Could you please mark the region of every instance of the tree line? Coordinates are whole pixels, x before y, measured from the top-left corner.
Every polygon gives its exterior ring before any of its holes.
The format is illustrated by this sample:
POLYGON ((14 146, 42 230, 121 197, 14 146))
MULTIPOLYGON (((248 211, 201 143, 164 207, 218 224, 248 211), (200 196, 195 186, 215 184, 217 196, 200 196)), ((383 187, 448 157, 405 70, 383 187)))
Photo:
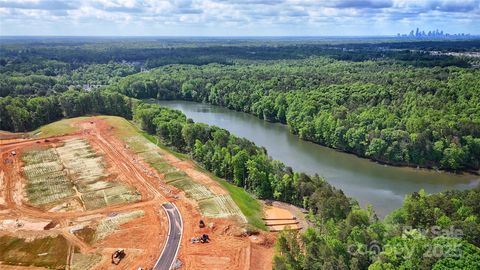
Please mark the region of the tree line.
MULTIPOLYGON (((363 209, 352 199, 317 175, 312 176, 293 171, 282 163, 271 159, 264 149, 245 139, 239 138, 220 128, 194 122, 179 111, 132 99, 117 93, 101 91, 87 93, 68 91, 59 96, 27 98, 23 97, 0 98, 0 102, 10 102, 7 111, 14 107, 30 116, 39 116, 39 108, 49 108, 44 113, 52 113, 50 120, 53 121, 64 116, 71 117, 94 113, 111 114, 130 117, 149 133, 157 136, 162 143, 189 155, 208 170, 234 184, 247 190, 257 198, 281 200, 305 208, 309 211, 308 217, 315 225, 301 235, 293 231, 282 232, 277 239, 274 269, 374 269, 476 269, 480 261, 480 187, 465 191, 452 191, 431 195, 421 191, 407 197, 402 207, 392 213, 383 221, 379 220, 371 208, 363 209), (463 233, 459 236, 439 235, 427 230, 433 226, 438 226, 439 230, 459 229, 463 233), (432 248, 449 248, 448 253, 432 254, 432 248), (32 106, 46 99, 52 102, 52 106, 32 106), (408 231, 405 227, 414 228, 408 231)), ((10 119, 16 119, 17 110, 9 115, 10 119)), ((1 120, 6 119, 2 113, 1 120)))
POLYGON ((317 175, 311 176, 293 171, 282 163, 271 159, 264 149, 243 138, 239 138, 231 134, 226 130, 213 126, 194 122, 186 118, 184 114, 179 111, 170 109, 154 104, 139 103, 134 110, 133 119, 139 123, 144 130, 157 136, 163 143, 181 152, 189 154, 192 158, 219 177, 226 179, 261 199, 275 199, 312 209, 313 213, 327 219, 335 217, 345 217, 353 203, 339 190, 326 183, 324 179, 317 175))
POLYGON ((480 265, 480 187, 465 191, 449 191, 428 196, 423 190, 407 196, 402 207, 393 212, 383 221, 379 220, 371 208, 363 209, 359 207, 358 203, 330 185, 321 177, 317 175, 311 176, 293 171, 282 163, 271 159, 264 150, 245 139, 239 138, 220 128, 199 123, 195 123, 179 111, 153 104, 139 103, 134 110, 133 119, 146 131, 157 136, 162 143, 190 156, 208 170, 232 183, 245 189, 258 198, 280 200, 308 209, 310 219, 315 225, 303 234, 286 230, 278 237, 276 246, 277 252, 274 258, 274 269, 312 269, 375 269, 477 269, 480 265), (451 235, 455 230, 459 230, 461 234, 451 235))
POLYGON ((337 61, 326 58, 311 58, 307 60, 242 63, 227 66, 215 64, 201 66, 181 65, 163 67, 147 73, 136 74, 122 79, 109 88, 135 98, 179 99, 210 103, 253 114, 268 121, 275 121, 287 124, 292 132, 303 139, 386 163, 402 165, 440 168, 450 170, 478 170, 480 166, 480 93, 477 88, 480 83, 480 74, 478 70, 449 67, 445 68, 407 68, 391 62, 367 62, 357 63, 337 61))
POLYGON ((277 241, 277 254, 274 259, 274 269, 448 269, 480 266, 480 221, 480 188, 466 191, 451 191, 428 196, 423 190, 408 196, 402 207, 391 214, 384 221, 380 221, 371 209, 361 209, 355 201, 345 196, 343 192, 334 188, 317 175, 313 176, 295 172, 281 163, 269 158, 265 150, 244 139, 238 138, 221 128, 192 122, 182 112, 151 104, 139 104, 134 111, 134 119, 147 131, 155 134, 163 143, 189 155, 211 172, 247 190, 259 198, 279 200, 307 208, 310 212, 310 218, 316 226, 302 235, 289 231, 282 233, 277 241), (428 230, 436 225, 439 231, 454 228, 463 232, 458 236, 445 234, 440 235, 428 230), (393 254, 387 249, 383 250, 369 249, 373 243, 381 247, 390 247, 400 254, 393 254), (429 255, 430 250, 443 248, 442 252, 429 255))
POLYGON ((22 96, 14 97, 9 96, 0 98, 0 130, 6 130, 16 132, 23 132, 32 130, 41 126, 64 118, 68 118, 91 114, 105 114, 122 116, 128 118, 132 117, 131 106, 131 99, 118 93, 105 92, 101 91, 87 92, 70 90, 58 95, 34 97, 30 98, 22 96))
POLYGON ((115 63, 83 65, 75 69, 70 64, 54 61, 37 60, 32 62, 28 61, 24 63, 7 63, 2 68, 0 65, 0 97, 13 96, 44 96, 55 95, 69 90, 91 90, 97 88, 113 83, 122 77, 139 72, 140 68, 130 64, 121 64, 115 63), (88 85, 87 89, 83 87, 88 85))
POLYGON ((480 106, 478 86, 480 82, 479 70, 468 68, 470 60, 456 57, 434 56, 420 51, 427 50, 449 51, 478 50, 478 41, 443 42, 360 42, 323 44, 306 42, 200 41, 193 43, 175 41, 163 42, 88 42, 75 40, 67 42, 15 44, 5 43, 0 45, 0 130, 28 131, 61 118, 93 114, 119 115, 135 121, 147 132, 156 136, 166 145, 188 155, 211 172, 248 191, 257 198, 275 199, 306 208, 309 212, 308 218, 315 225, 302 234, 286 230, 278 236, 273 269, 372 269, 480 269, 480 188, 427 195, 422 190, 407 196, 402 207, 392 213, 383 220, 379 220, 371 208, 363 209, 353 200, 319 176, 300 173, 269 157, 265 150, 220 128, 193 122, 178 111, 139 101, 134 98, 180 99, 206 102, 253 114, 268 121, 276 121, 286 124, 301 138, 383 162, 459 170, 479 168, 480 106), (446 231, 452 228, 462 231, 460 237, 429 231, 434 226, 446 231), (89 91, 82 90, 82 84, 110 85, 89 91), (148 72, 138 73, 141 68, 152 68, 164 66, 148 72))
POLYGON ((353 207, 345 219, 336 221, 332 220, 317 222, 315 228, 307 230, 305 234, 301 235, 292 231, 285 231, 277 239, 277 254, 274 258, 274 269, 278 270, 297 269, 325 269, 329 270, 340 269, 358 269, 381 270, 406 269, 420 270, 473 269, 480 269, 480 226, 479 219, 480 187, 471 190, 463 191, 452 191, 430 195, 422 191, 411 194, 405 200, 403 206, 387 216, 383 222, 375 218, 374 214, 370 211, 353 207))

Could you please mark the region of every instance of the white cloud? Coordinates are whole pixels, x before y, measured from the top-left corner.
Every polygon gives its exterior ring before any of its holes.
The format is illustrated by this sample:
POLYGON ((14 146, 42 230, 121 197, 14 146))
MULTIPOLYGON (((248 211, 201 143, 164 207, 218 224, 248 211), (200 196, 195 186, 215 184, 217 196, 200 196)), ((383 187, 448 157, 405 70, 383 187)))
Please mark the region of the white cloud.
POLYGON ((349 35, 360 34, 393 34, 397 32, 404 32, 413 27, 418 27, 431 29, 446 25, 450 32, 479 32, 474 26, 480 24, 480 0, 342 0, 162 0, 158 1, 154 0, 72 0, 68 1, 52 0, 0 0, 0 33, 5 35, 12 34, 135 34, 140 25, 143 32, 138 34, 162 35, 167 34, 194 35, 224 35, 258 35, 273 34, 296 35, 300 34, 334 35, 339 33, 349 35), (61 27, 51 27, 50 23, 61 23, 61 27))

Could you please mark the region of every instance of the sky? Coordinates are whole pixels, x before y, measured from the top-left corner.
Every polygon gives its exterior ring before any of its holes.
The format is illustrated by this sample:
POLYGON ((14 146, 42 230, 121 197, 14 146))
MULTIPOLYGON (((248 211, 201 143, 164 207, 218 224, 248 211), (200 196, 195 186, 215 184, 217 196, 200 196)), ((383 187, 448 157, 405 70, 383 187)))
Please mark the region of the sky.
POLYGON ((480 34, 480 0, 146 0, 140 1, 132 0, 0 0, 0 35, 97 36, 357 36, 394 35, 407 32, 418 27, 422 30, 430 30, 439 29, 451 34, 460 33, 480 34))

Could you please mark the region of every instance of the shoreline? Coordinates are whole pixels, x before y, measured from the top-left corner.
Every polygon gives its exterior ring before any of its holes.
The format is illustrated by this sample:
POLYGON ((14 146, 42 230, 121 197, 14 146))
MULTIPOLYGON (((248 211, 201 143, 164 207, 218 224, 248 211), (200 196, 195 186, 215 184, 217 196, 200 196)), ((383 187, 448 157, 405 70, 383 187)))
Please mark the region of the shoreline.
MULTIPOLYGON (((259 117, 251 113, 240 111, 223 106, 219 105, 212 104, 207 102, 203 102, 191 100, 175 99, 156 99, 150 98, 143 101, 150 102, 156 102, 161 101, 165 102, 172 101, 176 101, 189 102, 207 105, 229 110, 240 113, 243 113, 268 123, 281 125, 287 128, 290 134, 294 136, 299 140, 329 149, 337 152, 346 154, 351 155, 357 158, 381 165, 393 167, 401 169, 407 169, 415 171, 421 171, 431 173, 436 173, 449 174, 459 176, 480 176, 480 169, 478 170, 468 169, 456 171, 450 170, 438 169, 434 167, 422 166, 417 164, 413 164, 397 163, 362 156, 356 153, 337 148, 330 147, 313 141, 300 138, 298 135, 292 132, 289 125, 276 121, 270 121, 259 117)), ((267 155, 269 154, 267 150, 267 155)))

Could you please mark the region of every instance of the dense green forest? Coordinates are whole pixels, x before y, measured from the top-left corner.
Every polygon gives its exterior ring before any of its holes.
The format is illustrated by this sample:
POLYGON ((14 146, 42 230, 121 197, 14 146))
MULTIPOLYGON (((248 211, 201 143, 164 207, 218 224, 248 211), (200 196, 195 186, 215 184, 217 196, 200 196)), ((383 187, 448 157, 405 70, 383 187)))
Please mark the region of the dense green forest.
POLYGON ((345 196, 343 192, 334 188, 318 175, 312 176, 301 173, 294 172, 283 164, 268 157, 263 149, 244 139, 238 138, 219 128, 193 122, 185 117, 181 112, 156 105, 141 103, 135 107, 133 117, 147 132, 157 135, 162 142, 182 152, 187 153, 194 159, 216 175, 244 188, 260 199, 275 199, 304 207, 310 211, 310 219, 316 226, 300 236, 295 232, 287 231, 280 236, 277 243, 278 254, 274 259, 275 269, 450 269, 456 265, 460 269, 477 269, 480 265, 480 188, 466 191, 454 191, 429 195, 422 191, 413 194, 407 197, 402 207, 389 215, 384 221, 380 221, 371 209, 361 209, 357 202, 345 196))
POLYGON ((0 125, 3 130, 7 130, 22 131, 31 130, 45 124, 67 117, 67 118, 80 116, 90 114, 105 114, 122 116, 127 118, 131 118, 131 108, 130 99, 120 94, 97 91, 91 92, 81 92, 70 90, 61 94, 48 96, 33 97, 29 98, 25 97, 10 97, 0 98, 0 125))
POLYGON ((27 131, 58 119, 89 114, 109 114, 123 116, 136 122, 147 132, 156 136, 166 145, 189 156, 214 174, 244 188, 257 198, 279 200, 306 208, 314 226, 302 234, 286 230, 278 236, 274 269, 480 269, 480 187, 464 191, 450 191, 430 195, 421 190, 408 196, 401 207, 380 221, 371 208, 362 209, 355 200, 346 196, 320 176, 300 173, 269 157, 265 150, 220 128, 193 122, 180 112, 138 100, 147 98, 192 100, 210 103, 253 114, 263 119, 287 124, 292 132, 304 139, 388 163, 434 167, 456 170, 478 170, 480 154, 480 73, 474 67, 476 59, 428 54, 425 50, 450 52, 479 51, 479 41, 421 42, 358 42, 228 41, 165 42, 141 41, 59 41, 53 42, 4 42, 0 47, 0 130, 27 131))
MULTIPOLYGON (((69 90, 88 91, 106 87, 134 98, 183 99, 210 103, 253 114, 268 121, 277 121, 288 125, 293 133, 306 140, 389 164, 427 167, 458 171, 467 170, 478 171, 480 167, 480 90, 480 71, 470 67, 477 59, 444 55, 430 55, 427 50, 450 52, 479 51, 479 41, 393 42, 337 42, 249 41, 199 40, 189 43, 172 39, 163 42, 126 40, 115 42, 104 40, 90 42, 73 39, 48 43, 39 40, 21 43, 4 42, 0 48, 0 97, 13 96, 53 96, 69 90), (157 66, 163 66, 147 72, 141 72, 157 66)), ((31 119, 29 123, 12 124, 7 120, 0 122, 0 129, 18 131, 38 126, 41 121, 31 119)))
POLYGON ((255 62, 243 62, 233 65, 210 64, 201 66, 183 65, 169 66, 130 76, 111 86, 115 90, 132 97, 141 98, 180 99, 206 102, 253 114, 268 121, 276 121, 287 124, 293 133, 298 134, 300 138, 376 160, 387 163, 441 168, 451 170, 480 169, 480 71, 455 67, 416 68, 403 66, 391 61, 370 61, 355 63, 320 57, 302 60, 255 62))
POLYGON ((293 171, 280 162, 271 159, 264 150, 246 139, 238 138, 220 128, 192 122, 178 111, 128 98, 117 93, 99 92, 84 94, 67 92, 56 98, 52 98, 52 102, 58 102, 54 108, 61 108, 57 113, 72 116, 97 113, 113 114, 132 118, 146 131, 157 136, 165 144, 181 152, 186 153, 213 173, 245 189, 258 198, 279 200, 309 209, 309 218, 316 225, 301 236, 288 230, 279 236, 277 243, 277 255, 274 259, 274 269, 451 269, 455 266, 459 269, 477 269, 480 255, 480 188, 464 191, 455 191, 429 195, 421 191, 408 197, 401 208, 392 213, 383 221, 379 220, 372 209, 361 209, 356 201, 345 196, 343 192, 334 188, 318 175, 311 176, 293 171), (62 100, 70 100, 66 108, 62 105, 62 100), (458 229, 462 234, 454 234, 458 229))

